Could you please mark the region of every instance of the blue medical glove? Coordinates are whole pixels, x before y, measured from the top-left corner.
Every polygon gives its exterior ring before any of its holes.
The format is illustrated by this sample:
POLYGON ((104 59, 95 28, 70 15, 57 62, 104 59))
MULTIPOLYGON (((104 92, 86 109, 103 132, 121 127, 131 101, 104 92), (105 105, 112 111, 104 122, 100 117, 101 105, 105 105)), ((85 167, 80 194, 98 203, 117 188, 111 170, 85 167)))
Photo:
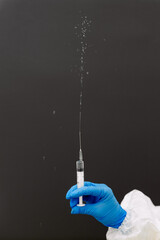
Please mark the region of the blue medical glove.
POLYGON ((71 213, 74 214, 85 214, 93 216, 96 219, 103 224, 108 227, 117 228, 120 226, 124 219, 126 215, 126 211, 122 208, 116 199, 112 191, 109 187, 104 184, 96 184, 89 182, 84 182, 84 187, 77 189, 77 185, 73 186, 67 193, 66 195, 66 199, 70 199, 70 205, 72 209, 71 213), (86 202, 86 205, 82 207, 78 207, 77 205, 79 201, 79 196, 83 196, 83 200, 86 202))

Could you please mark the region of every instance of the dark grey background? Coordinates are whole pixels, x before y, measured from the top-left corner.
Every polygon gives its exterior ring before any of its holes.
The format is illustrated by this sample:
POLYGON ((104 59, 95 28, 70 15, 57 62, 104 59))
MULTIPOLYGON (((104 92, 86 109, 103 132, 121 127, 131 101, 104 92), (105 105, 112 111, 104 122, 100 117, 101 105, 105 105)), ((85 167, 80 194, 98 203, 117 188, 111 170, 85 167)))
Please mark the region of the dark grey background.
POLYGON ((78 157, 78 128, 79 94, 80 87, 78 71, 75 65, 79 65, 79 55, 76 50, 80 45, 79 39, 75 35, 74 26, 81 22, 81 16, 87 16, 92 22, 91 30, 87 39, 89 45, 86 55, 86 68, 89 74, 85 76, 84 86, 83 125, 83 147, 85 162, 85 178, 90 181, 107 183, 113 190, 118 200, 121 201, 124 195, 135 187, 150 196, 155 204, 160 204, 159 184, 160 138, 160 2, 155 0, 120 0, 0 0, 0 7, 0 239, 105 239, 106 228, 89 216, 71 216, 69 204, 65 199, 66 192, 76 181, 75 162, 78 157))

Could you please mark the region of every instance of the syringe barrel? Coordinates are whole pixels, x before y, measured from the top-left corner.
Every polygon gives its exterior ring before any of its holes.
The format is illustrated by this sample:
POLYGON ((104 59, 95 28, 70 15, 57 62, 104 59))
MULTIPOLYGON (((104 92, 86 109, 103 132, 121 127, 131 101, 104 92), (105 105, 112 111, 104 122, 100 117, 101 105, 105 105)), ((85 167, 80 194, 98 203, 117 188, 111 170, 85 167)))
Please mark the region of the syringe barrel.
POLYGON ((81 160, 77 161, 76 162, 76 169, 79 173, 80 172, 84 171, 84 161, 79 161, 81 160))
POLYGON ((84 186, 84 161, 80 160, 76 162, 77 177, 77 187, 79 188, 84 186))
POLYGON ((80 188, 84 186, 84 171, 77 171, 77 187, 80 188))
MULTIPOLYGON (((80 188, 84 186, 84 161, 80 160, 78 161, 76 161, 77 178, 77 187, 80 188)), ((79 198, 79 204, 77 206, 82 207, 86 204, 83 204, 83 198, 81 195, 79 198)))

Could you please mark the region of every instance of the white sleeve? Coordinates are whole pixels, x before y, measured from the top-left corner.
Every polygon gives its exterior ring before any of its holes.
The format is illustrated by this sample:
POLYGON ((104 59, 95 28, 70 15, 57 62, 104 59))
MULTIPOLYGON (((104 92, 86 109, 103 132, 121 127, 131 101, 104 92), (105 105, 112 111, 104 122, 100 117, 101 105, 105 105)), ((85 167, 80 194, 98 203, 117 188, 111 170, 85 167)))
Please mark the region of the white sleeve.
POLYGON ((154 206, 152 202, 149 197, 148 197, 141 192, 137 190, 132 190, 134 191, 129 192, 124 198, 121 204, 122 208, 126 210, 127 214, 126 217, 121 225, 118 229, 110 228, 108 230, 107 235, 106 233, 107 240, 160 240, 160 207, 156 206, 154 206))

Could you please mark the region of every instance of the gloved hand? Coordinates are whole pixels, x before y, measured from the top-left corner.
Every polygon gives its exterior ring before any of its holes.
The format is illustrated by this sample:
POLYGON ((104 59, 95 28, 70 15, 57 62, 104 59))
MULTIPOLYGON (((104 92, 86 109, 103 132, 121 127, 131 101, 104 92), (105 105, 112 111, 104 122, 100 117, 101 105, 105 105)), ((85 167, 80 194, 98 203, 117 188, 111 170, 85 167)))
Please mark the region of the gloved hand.
POLYGON ((84 182, 84 187, 77 189, 77 185, 73 186, 67 193, 66 195, 66 199, 70 199, 70 205, 72 209, 71 213, 74 214, 85 214, 93 216, 96 219, 103 224, 108 227, 118 228, 120 226, 124 219, 126 215, 126 211, 122 208, 116 199, 111 189, 107 185, 103 184, 96 184, 89 182, 84 182), (79 196, 83 196, 83 200, 86 202, 86 205, 82 207, 78 207, 77 205, 79 201, 79 196))

